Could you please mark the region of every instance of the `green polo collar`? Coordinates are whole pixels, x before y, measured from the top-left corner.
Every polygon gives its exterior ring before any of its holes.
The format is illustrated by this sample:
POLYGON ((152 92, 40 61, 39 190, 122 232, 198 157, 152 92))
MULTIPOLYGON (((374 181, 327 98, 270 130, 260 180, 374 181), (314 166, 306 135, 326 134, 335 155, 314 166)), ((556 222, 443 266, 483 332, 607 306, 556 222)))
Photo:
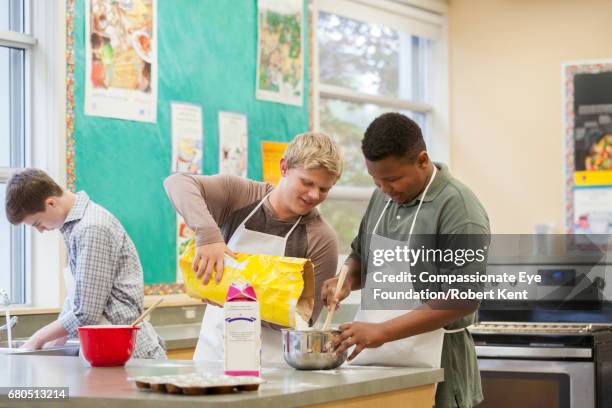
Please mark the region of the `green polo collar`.
MULTIPOLYGON (((445 164, 434 162, 434 164, 438 170, 435 178, 432 183, 423 200, 423 202, 430 202, 434 200, 441 192, 446 186, 452 177, 448 168, 445 164)), ((418 197, 405 203, 400 204, 400 206, 412 206, 418 204, 418 197)))

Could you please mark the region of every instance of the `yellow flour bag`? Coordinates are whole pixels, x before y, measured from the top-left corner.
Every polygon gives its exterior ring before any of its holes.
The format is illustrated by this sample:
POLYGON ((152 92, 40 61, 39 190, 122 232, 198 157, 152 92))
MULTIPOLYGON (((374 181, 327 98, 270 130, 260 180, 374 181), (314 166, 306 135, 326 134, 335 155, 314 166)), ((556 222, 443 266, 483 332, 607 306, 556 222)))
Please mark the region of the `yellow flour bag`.
POLYGON ((241 280, 249 282, 254 288, 260 305, 261 319, 265 321, 285 327, 295 327, 295 313, 299 314, 304 321, 308 322, 312 314, 314 305, 314 268, 312 262, 307 259, 279 256, 242 254, 238 252, 236 260, 226 255, 223 277, 217 285, 212 277, 207 285, 203 285, 201 279, 197 278, 192 268, 193 261, 195 254, 195 245, 193 239, 187 246, 180 258, 179 264, 183 274, 186 290, 189 296, 201 299, 208 299, 223 306, 231 282, 241 280))

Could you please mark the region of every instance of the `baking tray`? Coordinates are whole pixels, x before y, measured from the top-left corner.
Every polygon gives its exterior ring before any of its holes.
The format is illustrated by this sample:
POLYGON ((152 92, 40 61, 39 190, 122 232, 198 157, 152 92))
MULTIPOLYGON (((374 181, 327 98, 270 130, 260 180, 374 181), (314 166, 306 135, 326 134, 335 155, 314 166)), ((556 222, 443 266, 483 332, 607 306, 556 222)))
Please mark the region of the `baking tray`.
POLYGON ((201 374, 197 373, 190 374, 155 376, 140 376, 128 378, 128 380, 135 382, 137 388, 143 390, 150 390, 158 392, 174 394, 195 395, 203 395, 226 394, 245 391, 256 391, 265 380, 258 377, 250 376, 234 376, 220 375, 205 373, 201 374))

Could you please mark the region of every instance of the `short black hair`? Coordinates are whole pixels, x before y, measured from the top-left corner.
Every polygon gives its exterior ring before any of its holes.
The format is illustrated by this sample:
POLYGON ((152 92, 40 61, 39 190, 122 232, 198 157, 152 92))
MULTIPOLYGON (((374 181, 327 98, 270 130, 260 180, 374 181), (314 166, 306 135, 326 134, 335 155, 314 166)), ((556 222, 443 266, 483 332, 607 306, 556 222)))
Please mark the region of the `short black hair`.
POLYGON ((404 115, 396 112, 392 112, 383 114, 376 118, 367 128, 362 141, 362 151, 366 159, 370 161, 378 161, 386 158, 390 156, 399 157, 405 157, 409 160, 415 160, 420 152, 426 150, 426 147, 421 130, 416 122, 404 115))

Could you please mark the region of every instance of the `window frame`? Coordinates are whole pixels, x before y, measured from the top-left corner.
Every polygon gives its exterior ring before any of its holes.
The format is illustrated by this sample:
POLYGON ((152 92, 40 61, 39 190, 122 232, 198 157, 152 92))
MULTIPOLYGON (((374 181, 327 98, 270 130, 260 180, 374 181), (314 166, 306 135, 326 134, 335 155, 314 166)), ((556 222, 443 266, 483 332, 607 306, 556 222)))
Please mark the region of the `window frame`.
MULTIPOLYGON (((0 167, 0 183, 5 183, 13 172, 24 167, 35 167, 43 169, 61 185, 66 185, 66 45, 66 2, 23 0, 23 26, 21 32, 0 30, 0 46, 24 49, 24 138, 21 145, 23 161, 22 167, 0 167)), ((22 275, 17 278, 11 277, 11 286, 15 286, 14 281, 21 281, 20 285, 10 289, 13 304, 22 306, 47 308, 61 306, 64 290, 61 284, 62 269, 65 265, 65 250, 63 240, 60 233, 33 234, 30 228, 13 227, 12 240, 19 249, 11 249, 21 252, 19 259, 20 265, 12 265, 12 274, 19 270, 22 275)))
MULTIPOLYGON (((348 102, 370 103, 399 110, 408 110, 426 115, 427 124, 430 136, 436 134, 435 138, 426 138, 430 155, 434 160, 444 162, 450 165, 450 152, 449 107, 447 6, 438 0, 404 0, 395 2, 387 0, 312 0, 311 10, 313 18, 312 26, 314 32, 312 44, 313 71, 312 76, 313 99, 312 104, 313 127, 315 131, 320 131, 320 110, 321 98, 337 99, 348 102), (413 20, 412 31, 409 26, 404 32, 429 32, 427 25, 435 25, 438 29, 435 40, 431 41, 429 56, 426 87, 429 98, 428 104, 396 97, 370 94, 339 86, 323 83, 319 79, 319 44, 317 32, 320 11, 330 13, 357 20, 385 25, 397 30, 404 31, 398 24, 408 20, 413 20)), ((348 200, 368 202, 376 187, 336 186, 329 193, 327 200, 348 200)), ((340 254, 341 258, 349 254, 340 254)))
MULTIPOLYGON (((36 47, 37 41, 32 35, 27 34, 30 30, 30 1, 23 0, 21 4, 18 17, 21 21, 20 26, 21 32, 15 31, 0 30, 0 46, 23 51, 23 60, 18 62, 13 60, 14 56, 9 56, 10 93, 12 97, 9 103, 9 108, 11 120, 10 136, 10 163, 8 167, 0 167, 0 183, 5 184, 13 172, 27 166, 28 160, 27 148, 30 144, 31 114, 31 83, 32 79, 31 60, 31 54, 36 47), (15 79, 12 75, 17 75, 20 77, 15 79)), ((27 257, 28 235, 23 226, 11 226, 10 239, 10 288, 3 288, 9 291, 12 302, 21 304, 27 302, 27 257)), ((16 18, 13 14, 9 19, 16 18)))

